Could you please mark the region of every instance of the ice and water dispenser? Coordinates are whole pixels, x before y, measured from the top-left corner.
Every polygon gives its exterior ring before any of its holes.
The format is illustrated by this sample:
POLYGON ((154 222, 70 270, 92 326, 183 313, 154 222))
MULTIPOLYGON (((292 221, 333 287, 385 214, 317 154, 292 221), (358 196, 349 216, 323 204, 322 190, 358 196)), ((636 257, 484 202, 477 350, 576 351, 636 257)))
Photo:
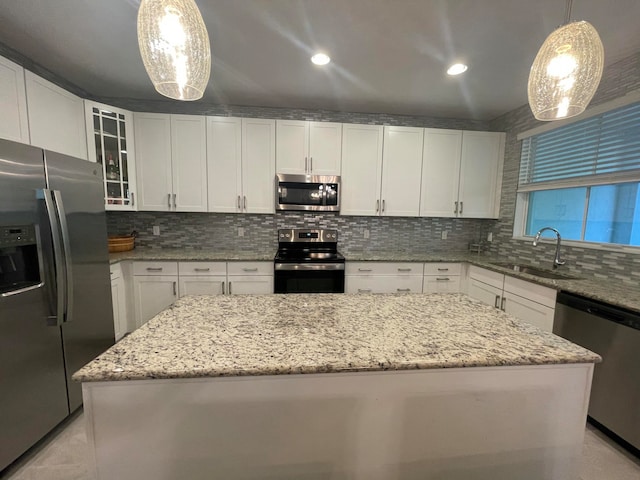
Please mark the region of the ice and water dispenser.
POLYGON ((40 265, 37 233, 35 225, 5 225, 0 227, 0 295, 5 297, 26 291, 33 288, 37 288, 42 285, 41 264, 40 265))

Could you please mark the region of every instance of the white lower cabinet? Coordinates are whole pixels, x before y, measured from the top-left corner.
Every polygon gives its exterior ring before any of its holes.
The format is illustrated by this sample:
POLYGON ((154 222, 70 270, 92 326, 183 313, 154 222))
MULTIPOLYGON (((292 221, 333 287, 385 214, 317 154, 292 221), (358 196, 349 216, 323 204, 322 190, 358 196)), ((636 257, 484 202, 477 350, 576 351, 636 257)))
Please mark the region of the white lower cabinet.
POLYGON ((179 272, 179 296, 182 297, 188 295, 219 295, 225 293, 226 275, 226 262, 179 262, 178 270, 179 272))
POLYGON ((273 262, 227 262, 228 294, 273 294, 273 262))
POLYGON ((345 266, 345 293, 421 293, 423 280, 423 263, 407 262, 347 262, 345 266))
POLYGON ((178 271, 177 262, 135 262, 133 266, 133 283, 134 299, 136 318, 136 326, 139 327, 163 310, 173 304, 178 297, 178 271))
POLYGON ((461 286, 461 275, 462 267, 460 263, 426 263, 424 267, 423 293, 459 293, 461 286))
POLYGON ((120 340, 128 331, 128 325, 125 281, 122 275, 122 271, 119 264, 114 264, 110 266, 112 300, 114 324, 114 332, 116 341, 120 340))
POLYGON ((471 265, 469 268, 468 295, 484 303, 491 305, 541 329, 551 332, 553 328, 553 322, 555 310, 556 290, 544 286, 471 265))

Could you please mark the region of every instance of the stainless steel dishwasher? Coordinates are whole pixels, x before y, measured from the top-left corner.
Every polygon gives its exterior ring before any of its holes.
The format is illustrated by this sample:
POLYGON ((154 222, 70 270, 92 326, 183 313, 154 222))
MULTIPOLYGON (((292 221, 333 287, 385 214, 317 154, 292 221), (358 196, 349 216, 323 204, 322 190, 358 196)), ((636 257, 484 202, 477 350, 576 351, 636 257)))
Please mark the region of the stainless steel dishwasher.
POLYGON ((572 294, 560 292, 557 298, 553 332, 598 354, 603 358, 603 362, 595 366, 588 415, 638 450, 640 445, 640 314, 572 294))

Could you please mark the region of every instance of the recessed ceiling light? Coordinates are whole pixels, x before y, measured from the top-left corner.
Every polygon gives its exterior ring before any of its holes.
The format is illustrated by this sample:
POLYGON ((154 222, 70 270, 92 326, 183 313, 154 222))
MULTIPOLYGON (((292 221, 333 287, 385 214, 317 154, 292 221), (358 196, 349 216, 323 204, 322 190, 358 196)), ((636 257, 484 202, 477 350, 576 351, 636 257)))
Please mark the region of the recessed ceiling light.
POLYGON ((311 57, 311 60, 314 64, 319 65, 325 65, 329 63, 331 58, 327 55, 323 53, 317 53, 311 57))
POLYGON ((464 64, 458 63, 457 63, 450 66, 447 71, 447 74, 452 75, 458 75, 464 72, 468 69, 468 66, 464 64))

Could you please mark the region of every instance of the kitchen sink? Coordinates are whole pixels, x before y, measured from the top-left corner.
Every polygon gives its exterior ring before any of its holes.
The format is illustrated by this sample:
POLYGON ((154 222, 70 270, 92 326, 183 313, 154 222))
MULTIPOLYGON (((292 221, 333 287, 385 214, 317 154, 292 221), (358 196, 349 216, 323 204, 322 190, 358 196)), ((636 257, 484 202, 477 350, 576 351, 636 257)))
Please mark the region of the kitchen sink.
POLYGON ((504 263, 496 262, 491 264, 499 267, 508 269, 519 273, 523 273, 544 278, 555 279, 577 280, 580 278, 550 270, 542 269, 534 266, 528 265, 509 263, 504 263))

